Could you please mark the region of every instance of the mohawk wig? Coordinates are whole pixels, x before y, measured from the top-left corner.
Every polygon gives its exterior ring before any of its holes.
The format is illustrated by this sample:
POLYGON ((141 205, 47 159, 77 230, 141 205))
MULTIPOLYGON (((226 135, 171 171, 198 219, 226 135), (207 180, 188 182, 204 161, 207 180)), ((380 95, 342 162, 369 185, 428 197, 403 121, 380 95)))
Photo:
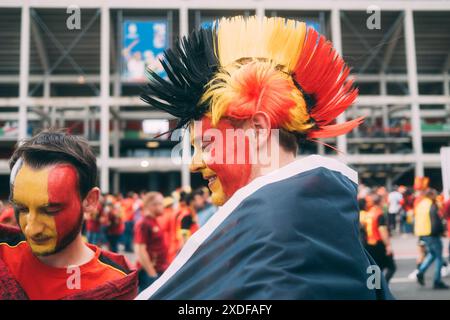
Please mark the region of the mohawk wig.
POLYGON ((223 117, 238 119, 248 119, 258 111, 265 111, 270 118, 272 127, 303 135, 310 139, 332 137, 347 133, 362 122, 361 118, 338 124, 332 124, 334 120, 352 104, 357 96, 358 92, 349 76, 349 69, 333 47, 330 42, 311 28, 307 29, 305 23, 281 18, 234 17, 222 19, 210 29, 195 31, 172 50, 167 50, 162 61, 163 66, 167 73, 169 80, 163 79, 149 69, 150 81, 141 97, 145 101, 152 106, 167 112, 180 119, 176 128, 183 127, 193 120, 197 120, 206 115, 210 116, 214 125, 223 117))

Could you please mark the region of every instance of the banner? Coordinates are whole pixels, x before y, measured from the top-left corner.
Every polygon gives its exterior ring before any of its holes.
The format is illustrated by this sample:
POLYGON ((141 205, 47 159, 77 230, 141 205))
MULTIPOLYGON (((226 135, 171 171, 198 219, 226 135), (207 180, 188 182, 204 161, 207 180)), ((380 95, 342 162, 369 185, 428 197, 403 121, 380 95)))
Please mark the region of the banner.
POLYGON ((162 57, 164 50, 168 48, 168 22, 163 20, 159 21, 148 21, 125 19, 122 24, 122 68, 121 73, 123 82, 143 82, 147 81, 145 70, 148 68, 154 71, 160 76, 165 77, 166 75, 159 60, 162 57))

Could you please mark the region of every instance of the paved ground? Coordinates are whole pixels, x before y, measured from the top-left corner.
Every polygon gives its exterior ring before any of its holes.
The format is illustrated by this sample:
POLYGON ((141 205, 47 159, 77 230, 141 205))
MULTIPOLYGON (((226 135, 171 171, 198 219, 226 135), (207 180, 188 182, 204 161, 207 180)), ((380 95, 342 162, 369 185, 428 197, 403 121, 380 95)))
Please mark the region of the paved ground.
MULTIPOLYGON (((417 249, 416 245, 417 241, 416 237, 410 236, 398 236, 393 238, 392 243, 397 267, 397 271, 392 280, 390 286, 392 292, 397 299, 412 299, 416 300, 427 299, 440 299, 450 300, 450 290, 433 290, 432 288, 434 269, 434 264, 429 268, 426 274, 426 286, 422 287, 417 284, 415 279, 409 279, 408 276, 415 268, 416 263, 417 249)), ((446 261, 448 261, 448 239, 444 239, 444 254, 446 257, 446 261)), ((450 285, 450 268, 449 270, 449 275, 443 278, 443 281, 450 285)))

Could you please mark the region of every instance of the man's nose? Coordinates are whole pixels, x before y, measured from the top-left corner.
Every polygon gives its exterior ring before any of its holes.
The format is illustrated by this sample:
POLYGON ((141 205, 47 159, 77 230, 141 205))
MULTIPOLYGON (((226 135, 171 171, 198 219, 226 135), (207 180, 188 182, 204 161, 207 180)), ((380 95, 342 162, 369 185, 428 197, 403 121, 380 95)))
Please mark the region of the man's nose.
POLYGON ((200 152, 195 152, 190 165, 190 171, 193 172, 198 172, 206 167, 202 156, 200 152))
POLYGON ((39 215, 35 212, 30 212, 28 215, 27 220, 27 224, 25 229, 25 233, 29 235, 34 236, 43 233, 43 232, 45 228, 45 224, 40 221, 39 215))

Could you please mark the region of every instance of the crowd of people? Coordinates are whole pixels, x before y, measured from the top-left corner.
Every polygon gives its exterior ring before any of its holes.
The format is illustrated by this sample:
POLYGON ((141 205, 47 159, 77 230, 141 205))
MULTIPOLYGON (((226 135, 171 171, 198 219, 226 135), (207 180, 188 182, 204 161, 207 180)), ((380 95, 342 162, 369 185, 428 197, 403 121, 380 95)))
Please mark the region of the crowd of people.
MULTIPOLYGON (((134 253, 139 275, 140 290, 147 287, 161 275, 172 261, 189 237, 212 217, 218 208, 211 203, 209 188, 204 187, 191 191, 179 189, 172 192, 171 196, 164 197, 160 192, 129 192, 126 196, 107 194, 102 196, 97 211, 84 214, 83 233, 87 242, 96 245, 106 247, 111 251, 118 252, 121 244, 123 252, 134 253)), ((418 249, 417 268, 413 275, 420 285, 424 285, 424 274, 434 261, 435 269, 433 289, 445 289, 449 287, 441 280, 441 269, 448 266, 443 257, 443 246, 441 238, 445 235, 446 225, 450 236, 450 200, 445 202, 443 196, 438 194, 436 190, 427 187, 428 181, 417 180, 414 187, 396 186, 390 192, 384 187, 370 188, 364 185, 359 185, 358 200, 360 211, 360 228, 361 240, 378 265, 385 273, 385 278, 389 283, 396 270, 394 255, 390 239, 395 234, 415 234, 418 239, 418 249), (425 182, 425 187, 416 185, 425 182)), ((0 223, 16 225, 13 208, 9 205, 0 202, 0 223)))
MULTIPOLYGON (((450 200, 445 201, 443 194, 439 194, 435 189, 427 187, 430 181, 426 178, 417 178, 413 187, 395 186, 390 192, 384 187, 370 188, 364 185, 359 185, 358 200, 360 211, 360 228, 361 240, 378 265, 385 273, 385 277, 388 282, 393 276, 396 270, 394 255, 390 239, 393 234, 414 234, 418 240, 417 269, 409 276, 416 279, 421 286, 425 285, 425 273, 435 261, 435 271, 433 279, 433 289, 449 289, 448 285, 442 281, 441 277, 448 263, 443 259, 444 251, 442 238, 446 233, 450 237, 450 200)), ((450 260, 450 243, 449 245, 449 262, 450 260)))
MULTIPOLYGON (((190 236, 203 225, 207 222, 217 209, 210 201, 210 193, 208 188, 200 188, 190 192, 181 189, 173 192, 171 196, 165 197, 159 192, 129 192, 126 196, 107 194, 102 196, 97 211, 84 214, 83 234, 87 242, 99 246, 107 247, 111 252, 118 252, 120 244, 125 252, 134 253, 139 271, 139 282, 141 288, 146 288, 164 271, 190 236)), ((0 208, 0 223, 16 225, 12 206, 2 204, 0 208)))

